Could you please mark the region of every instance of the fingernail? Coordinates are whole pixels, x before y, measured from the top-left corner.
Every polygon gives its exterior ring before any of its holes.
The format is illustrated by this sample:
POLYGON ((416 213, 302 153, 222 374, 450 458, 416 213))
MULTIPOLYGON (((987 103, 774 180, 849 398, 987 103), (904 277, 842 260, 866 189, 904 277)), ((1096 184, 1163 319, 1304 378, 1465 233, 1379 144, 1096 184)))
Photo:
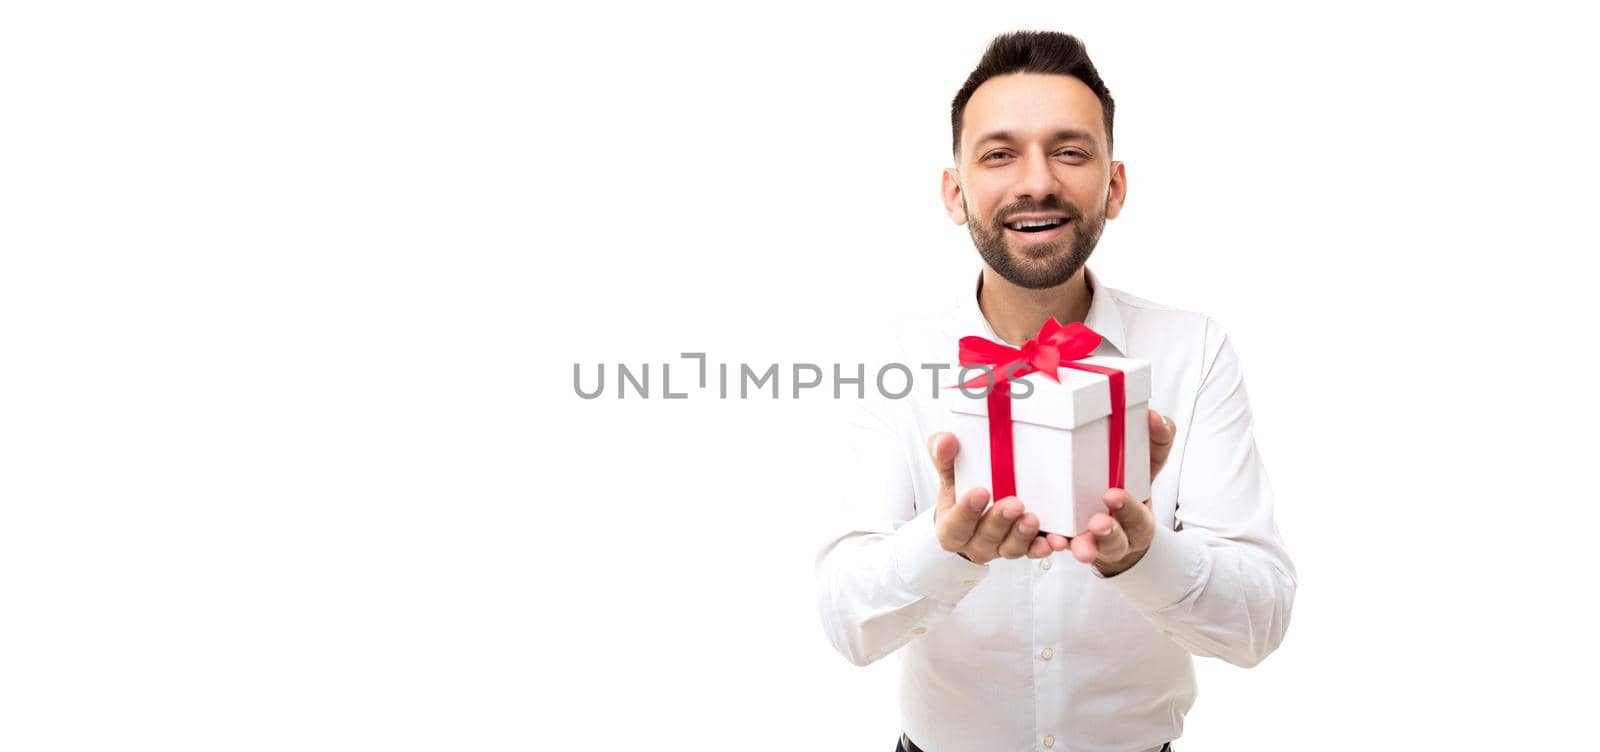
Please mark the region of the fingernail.
POLYGON ((968 503, 970 509, 974 512, 981 512, 985 505, 985 499, 981 496, 973 496, 968 503))

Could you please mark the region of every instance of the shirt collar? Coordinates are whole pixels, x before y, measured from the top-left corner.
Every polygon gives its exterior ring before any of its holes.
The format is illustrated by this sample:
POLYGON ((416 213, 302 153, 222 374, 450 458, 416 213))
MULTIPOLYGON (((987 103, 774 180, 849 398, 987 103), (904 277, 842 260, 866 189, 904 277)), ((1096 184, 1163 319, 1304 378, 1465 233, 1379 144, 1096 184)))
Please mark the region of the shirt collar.
MULTIPOLYGON (((1092 296, 1091 303, 1084 325, 1103 336, 1103 340, 1093 354, 1127 357, 1127 342, 1122 315, 1112 289, 1104 285, 1101 279, 1085 266, 1085 276, 1092 296)), ((977 293, 981 286, 982 276, 980 272, 972 287, 963 297, 955 318, 955 327, 962 335, 981 331, 983 336, 997 343, 1003 343, 982 312, 977 302, 977 293)))

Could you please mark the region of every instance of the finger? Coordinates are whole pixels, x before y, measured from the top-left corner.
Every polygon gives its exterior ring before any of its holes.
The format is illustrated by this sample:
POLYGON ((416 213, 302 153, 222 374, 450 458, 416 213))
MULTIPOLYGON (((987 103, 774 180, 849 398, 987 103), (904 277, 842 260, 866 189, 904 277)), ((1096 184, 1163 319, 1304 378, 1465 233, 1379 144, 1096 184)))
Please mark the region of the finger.
POLYGON ((1064 551, 1068 549, 1070 544, 1070 539, 1065 536, 1053 533, 1050 533, 1045 536, 1047 543, 1053 551, 1058 552, 1064 551))
POLYGON ((1152 408, 1148 411, 1150 446, 1151 476, 1153 479, 1160 472, 1170 454, 1175 439, 1176 429, 1176 422, 1162 415, 1152 408))
POLYGON ((954 489, 954 461, 959 449, 958 442, 953 433, 941 432, 929 436, 929 448, 930 458, 940 478, 940 488, 935 515, 936 520, 947 509, 955 504, 956 496, 954 489))
POLYGON ((1114 514, 1132 501, 1132 497, 1125 489, 1117 488, 1110 488, 1103 495, 1102 500, 1110 513, 1114 514))
POLYGON ((987 511, 979 522, 969 546, 987 558, 994 558, 998 556, 999 547, 1009 533, 1014 523, 1023 513, 1023 505, 1014 497, 1008 497, 998 501, 987 511))
POLYGON ((1098 558, 1102 561, 1111 562, 1120 561, 1129 552, 1129 542, 1121 526, 1115 518, 1105 513, 1097 513, 1091 517, 1088 526, 1090 533, 1094 535, 1098 558))
POLYGON ((999 556, 1008 559, 1016 559, 1026 555, 1038 532, 1038 518, 1034 515, 1026 512, 1016 519, 1008 534, 999 546, 999 556))
POLYGON ((1132 497, 1124 489, 1114 488, 1107 491, 1102 500, 1117 523, 1130 538, 1154 529, 1155 518, 1148 499, 1143 503, 1134 503, 1132 497))
POLYGON ((1070 545, 1074 558, 1085 564, 1092 562, 1097 554, 1095 536, 1091 533, 1086 532, 1075 536, 1070 539, 1070 545))
POLYGON ((975 487, 964 493, 959 504, 954 504, 941 516, 936 515, 935 522, 936 533, 941 546, 948 551, 959 552, 968 545, 983 515, 983 511, 989 500, 989 491, 980 487, 975 487))
POLYGON ((1032 542, 1028 550, 1028 558, 1033 559, 1041 559, 1049 556, 1054 552, 1046 536, 1041 535, 1037 535, 1032 542))

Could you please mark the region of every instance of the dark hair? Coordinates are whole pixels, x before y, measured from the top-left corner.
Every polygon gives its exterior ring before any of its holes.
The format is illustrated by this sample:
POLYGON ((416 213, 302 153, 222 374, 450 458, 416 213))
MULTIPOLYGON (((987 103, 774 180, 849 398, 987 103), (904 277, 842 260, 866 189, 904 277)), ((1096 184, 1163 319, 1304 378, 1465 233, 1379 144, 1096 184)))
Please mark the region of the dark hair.
POLYGON ((1102 106, 1109 149, 1112 135, 1114 103, 1109 91, 1097 72, 1082 42, 1074 36, 1058 32, 1019 31, 999 35, 993 39, 979 62, 953 100, 951 110, 953 152, 959 155, 965 107, 977 88, 992 77, 1016 73, 1064 74, 1079 79, 1097 96, 1102 106))

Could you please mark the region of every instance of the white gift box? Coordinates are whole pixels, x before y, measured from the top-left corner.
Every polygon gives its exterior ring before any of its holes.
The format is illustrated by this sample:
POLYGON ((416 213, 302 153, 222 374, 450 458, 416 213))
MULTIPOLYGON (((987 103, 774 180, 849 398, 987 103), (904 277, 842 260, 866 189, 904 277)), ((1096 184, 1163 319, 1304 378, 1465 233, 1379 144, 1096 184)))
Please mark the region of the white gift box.
MULTIPOLYGON (((1015 380, 1028 382, 1033 391, 1026 398, 1011 397, 1015 489, 1024 507, 1039 518, 1041 530, 1074 537, 1086 530, 1090 516, 1107 510, 1101 498, 1110 487, 1109 431, 1111 407, 1109 376, 1070 368, 1058 367, 1059 383, 1037 371, 1015 380)), ((1074 362, 1118 369, 1125 374, 1124 488, 1137 502, 1150 498, 1148 405, 1151 389, 1149 361, 1093 355, 1074 362)), ((967 394, 955 389, 955 406, 951 409, 953 430, 960 443, 955 465, 957 498, 972 486, 992 489, 988 404, 975 387, 967 394)), ((1012 394, 1026 393, 1027 387, 1013 383, 1012 394)))

